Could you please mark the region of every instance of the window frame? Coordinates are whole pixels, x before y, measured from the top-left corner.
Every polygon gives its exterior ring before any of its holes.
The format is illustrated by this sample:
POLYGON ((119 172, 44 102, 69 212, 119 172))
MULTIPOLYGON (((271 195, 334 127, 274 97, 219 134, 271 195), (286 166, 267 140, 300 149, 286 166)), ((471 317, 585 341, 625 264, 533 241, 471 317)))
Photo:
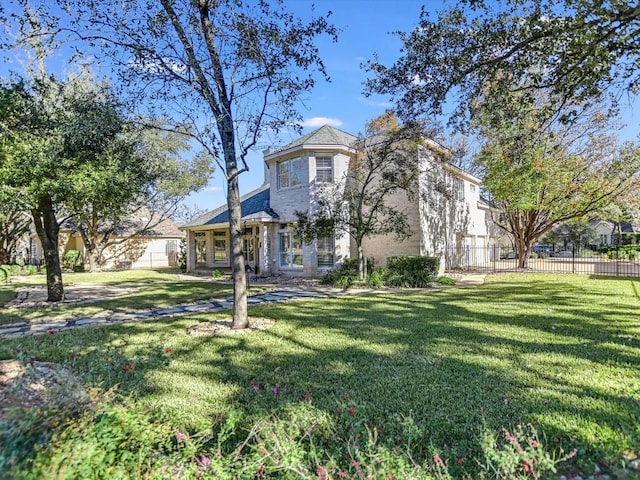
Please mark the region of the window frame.
POLYGON ((463 179, 456 176, 454 176, 453 180, 454 196, 455 200, 460 201, 464 201, 465 197, 464 190, 464 181, 463 179))
POLYGON ((229 264, 228 239, 227 232, 223 231, 214 231, 212 236, 213 238, 212 242, 213 252, 213 264, 229 264), (218 248, 217 242, 224 242, 224 248, 218 248), (219 253, 223 253, 224 254, 219 256, 219 253))
POLYGON ((304 265, 303 243, 300 235, 296 236, 294 230, 283 230, 278 232, 278 266, 282 269, 302 269, 304 265), (295 263, 297 258, 300 258, 300 264, 295 263), (297 248, 295 244, 299 245, 297 248), (286 259, 286 262, 282 261, 286 259), (287 244, 285 248, 285 243, 287 244))
POLYGON ((303 165, 301 157, 291 158, 277 163, 277 180, 278 190, 282 189, 293 188, 302 185, 303 165), (286 182, 282 181, 286 177, 286 182))
POLYGON ((335 238, 331 236, 321 237, 317 238, 316 243, 316 262, 317 268, 322 269, 331 269, 335 268, 335 238), (324 262, 320 263, 321 255, 331 256, 331 264, 324 262), (328 245, 321 249, 321 243, 327 241, 328 245))
POLYGON ((318 183, 334 183, 333 169, 334 171, 334 159, 332 155, 317 155, 315 158, 315 181, 318 183), (321 161, 328 162, 328 166, 326 165, 320 167, 319 164, 321 161))

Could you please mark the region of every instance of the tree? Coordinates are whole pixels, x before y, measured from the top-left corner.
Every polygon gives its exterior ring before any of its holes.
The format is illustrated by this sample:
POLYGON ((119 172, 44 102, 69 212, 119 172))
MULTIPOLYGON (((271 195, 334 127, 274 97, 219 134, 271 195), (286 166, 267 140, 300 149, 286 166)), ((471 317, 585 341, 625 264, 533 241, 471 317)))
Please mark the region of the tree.
POLYGON ((61 99, 39 82, 34 86, 34 90, 29 90, 23 81, 0 86, 0 178, 4 189, 14 192, 28 203, 35 227, 43 248, 46 267, 48 301, 60 301, 64 299, 64 292, 58 248, 59 225, 56 216, 56 206, 64 195, 67 185, 59 176, 65 169, 65 159, 62 154, 63 118, 66 113, 59 103, 61 99))
POLYGON ((68 34, 67 40, 76 40, 79 49, 97 47, 101 50, 91 51, 97 62, 104 61, 106 67, 118 69, 122 86, 149 109, 160 111, 187 130, 193 140, 199 143, 217 162, 227 181, 227 202, 230 219, 231 253, 234 283, 233 328, 248 327, 246 281, 242 248, 242 229, 238 175, 248 170, 247 156, 263 135, 275 133, 299 122, 300 116, 295 108, 302 95, 313 87, 316 72, 326 77, 325 69, 314 42, 317 36, 327 34, 336 39, 336 30, 322 15, 306 22, 287 12, 283 1, 242 2, 235 0, 156 1, 146 0, 113 4, 108 2, 86 2, 82 0, 58 0, 63 12, 73 12, 72 22, 76 29, 67 28, 59 20, 60 12, 41 14, 52 37, 68 34))
POLYGON ((15 254, 15 250, 18 243, 22 238, 30 232, 31 220, 28 214, 27 208, 23 201, 10 189, 0 185, 0 265, 9 263, 11 259, 15 254))
POLYGON ((484 186, 501 214, 495 219, 497 225, 513 237, 517 249, 520 268, 525 268, 534 243, 555 226, 573 219, 581 219, 601 211, 627 189, 640 168, 640 152, 637 145, 629 144, 620 147, 614 137, 601 134, 606 128, 608 117, 597 111, 577 119, 570 127, 555 119, 548 120, 549 105, 546 98, 539 98, 535 102, 530 95, 495 93, 489 86, 475 116, 474 124, 483 139, 478 161, 485 169, 484 186))
POLYGON ((640 75, 637 65, 640 60, 640 45, 636 40, 640 27, 640 7, 633 1, 595 2, 584 0, 543 0, 488 2, 476 0, 462 0, 433 19, 423 6, 418 24, 412 32, 398 33, 403 43, 402 57, 388 68, 375 59, 368 64, 377 77, 368 82, 369 91, 392 95, 398 102, 398 108, 405 118, 413 118, 422 114, 441 114, 446 101, 456 98, 455 112, 457 120, 468 120, 468 108, 482 92, 487 83, 503 83, 505 88, 544 90, 550 95, 554 106, 560 108, 570 102, 574 108, 565 114, 572 116, 590 100, 600 98, 604 92, 614 89, 635 93, 640 82, 640 75), (509 72, 509 78, 503 76, 503 72, 509 72))
POLYGON ((364 239, 373 235, 394 234, 401 240, 412 234, 405 212, 394 204, 391 197, 400 191, 410 197, 415 195, 420 171, 419 164, 419 152, 424 130, 420 124, 411 123, 400 126, 392 114, 388 112, 368 122, 365 133, 355 144, 356 152, 343 179, 335 184, 324 186, 317 191, 313 211, 297 212, 297 230, 306 242, 310 242, 320 237, 350 235, 357 247, 360 280, 366 280, 367 268, 363 244, 364 239))
MULTIPOLYGON (((134 237, 151 230, 174 214, 180 202, 190 193, 205 186, 212 172, 212 160, 206 155, 197 155, 191 160, 180 158, 189 148, 186 137, 157 129, 121 124, 121 131, 112 131, 112 137, 104 149, 94 152, 90 163, 85 163, 68 174, 73 190, 65 202, 66 207, 73 219, 73 224, 81 236, 86 251, 85 266, 90 271, 97 271, 103 262, 104 251, 114 245, 113 234, 118 231, 119 240, 134 237)), ((93 114, 98 115, 101 111, 98 105, 93 105, 93 114)), ((88 121, 89 108, 85 107, 84 121, 88 121)), ((126 249, 130 242, 121 242, 126 249)), ((111 114, 119 115, 114 109, 111 114)), ((117 117, 111 121, 118 121, 117 117)))

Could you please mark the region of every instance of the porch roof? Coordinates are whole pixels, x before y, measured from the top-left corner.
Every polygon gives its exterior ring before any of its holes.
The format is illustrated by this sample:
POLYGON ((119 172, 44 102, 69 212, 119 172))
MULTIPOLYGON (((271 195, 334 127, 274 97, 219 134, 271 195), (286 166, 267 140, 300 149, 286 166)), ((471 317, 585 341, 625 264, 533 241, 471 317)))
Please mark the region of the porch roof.
MULTIPOLYGON (((279 218, 278 214, 270 208, 270 193, 269 184, 266 184, 241 197, 241 209, 242 221, 269 221, 279 218)), ((227 205, 223 205, 200 216, 192 221, 182 225, 180 229, 191 229, 197 227, 229 223, 229 213, 227 205)))

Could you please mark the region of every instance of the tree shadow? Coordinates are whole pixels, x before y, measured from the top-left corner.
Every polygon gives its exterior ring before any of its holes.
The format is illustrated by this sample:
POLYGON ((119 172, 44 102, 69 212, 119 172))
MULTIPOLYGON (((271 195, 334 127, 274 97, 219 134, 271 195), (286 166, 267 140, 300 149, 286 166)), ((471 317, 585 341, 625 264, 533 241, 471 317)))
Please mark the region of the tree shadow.
POLYGON ((120 391, 177 423, 204 429, 226 410, 238 410, 248 418, 276 411, 284 404, 296 405, 310 398, 314 406, 333 415, 336 408, 354 407, 358 420, 384 426, 384 437, 391 442, 401 442, 407 418, 420 430, 419 456, 425 458, 436 450, 450 459, 479 453, 477 440, 484 425, 492 430, 530 422, 539 425, 551 448, 579 448, 584 456, 611 461, 629 446, 640 445, 640 406, 636 400, 640 388, 638 327, 630 308, 634 305, 628 296, 603 293, 597 302, 608 304, 606 311, 589 304, 576 304, 572 297, 581 287, 571 283, 516 284, 496 282, 476 289, 452 289, 411 293, 390 293, 284 303, 251 307, 250 314, 278 319, 270 330, 225 337, 189 337, 185 331, 190 324, 214 318, 209 314, 83 330, 37 339, 24 339, 18 348, 24 356, 36 352, 62 362, 73 352, 82 351, 83 356, 76 366, 80 374, 97 382, 105 389, 120 385, 120 391))

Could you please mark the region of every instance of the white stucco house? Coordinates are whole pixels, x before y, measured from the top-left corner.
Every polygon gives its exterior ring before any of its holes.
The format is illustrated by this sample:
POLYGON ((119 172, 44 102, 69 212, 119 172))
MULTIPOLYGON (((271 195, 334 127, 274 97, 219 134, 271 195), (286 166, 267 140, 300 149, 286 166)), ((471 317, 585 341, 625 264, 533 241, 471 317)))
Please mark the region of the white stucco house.
MULTIPOLYGON (((354 246, 348 236, 319 239, 311 244, 305 244, 294 232, 297 211, 313 210, 315 196, 323 184, 337 182, 343 179, 357 153, 354 147, 357 137, 330 126, 323 126, 283 147, 264 153, 265 176, 263 186, 241 197, 242 220, 244 225, 243 245, 247 263, 259 274, 315 277, 339 265, 344 259, 357 256, 354 246)), ((428 142, 431 149, 425 149, 420 159, 419 195, 412 201, 403 193, 395 194, 390 200, 408 215, 413 235, 399 243, 394 236, 377 236, 366 239, 363 245, 366 257, 373 257, 376 266, 384 266, 388 257, 394 255, 425 255, 441 257, 441 269, 457 266, 465 247, 482 247, 491 245, 491 209, 480 197, 480 180, 458 168, 435 158, 431 151, 444 148, 434 142, 428 142)), ((187 236, 187 270, 231 268, 228 211, 225 204, 182 226, 187 236)))

